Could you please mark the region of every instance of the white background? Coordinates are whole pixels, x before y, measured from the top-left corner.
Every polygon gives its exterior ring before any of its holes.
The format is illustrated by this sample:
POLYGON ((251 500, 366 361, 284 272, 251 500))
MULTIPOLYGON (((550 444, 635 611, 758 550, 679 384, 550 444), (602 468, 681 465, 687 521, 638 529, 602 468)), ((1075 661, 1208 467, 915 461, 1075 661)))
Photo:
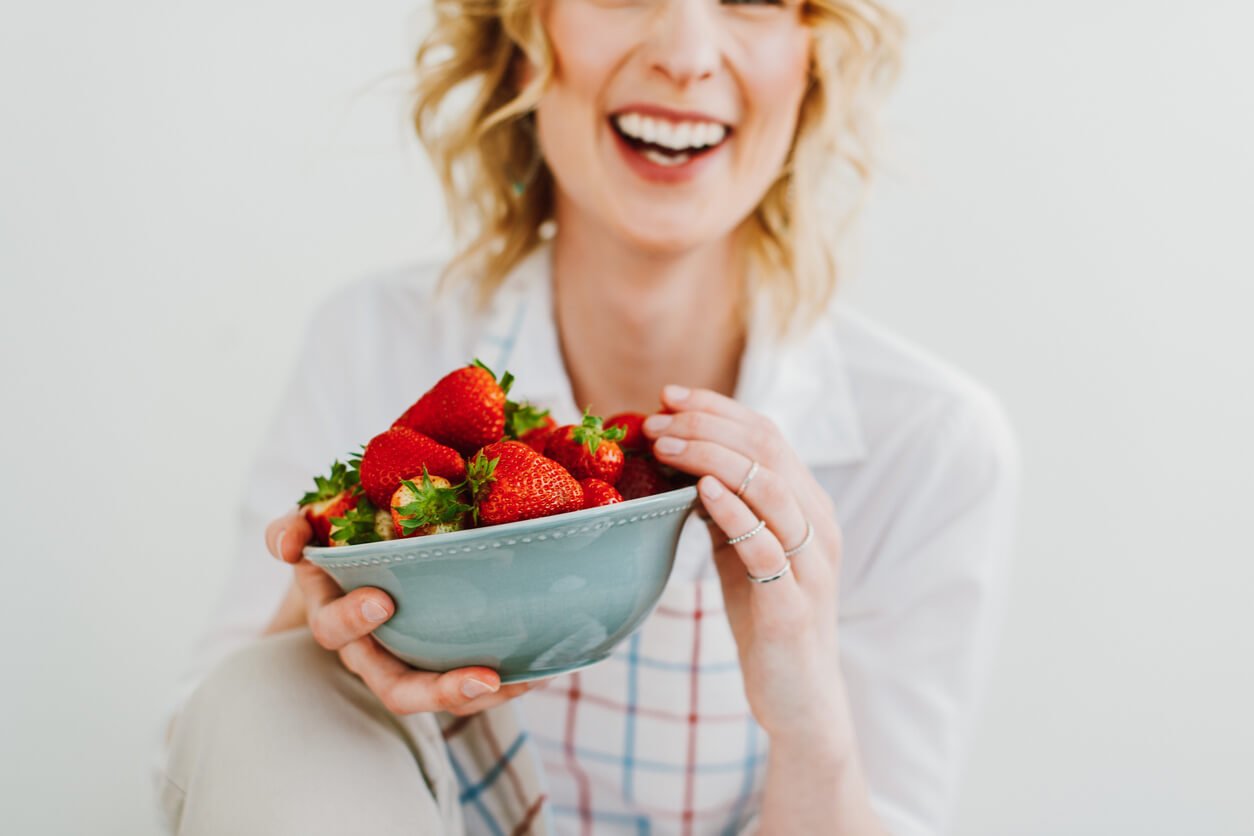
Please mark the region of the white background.
MULTIPOLYGON (((954 0, 916 5, 908 68, 889 112, 889 163, 865 219, 861 260, 845 292, 892 328, 974 373, 1002 397, 1024 444, 1026 484, 1012 605, 957 819, 958 834, 1254 834, 1250 792, 1254 693, 1254 549, 1250 544, 1254 473, 1254 256, 1254 123, 1254 13, 1248 3, 1082 0, 1030 3, 954 0)), ((4 657, 0 720, 0 805, 5 833, 156 833, 147 769, 166 689, 226 572, 242 473, 293 359, 303 318, 328 290, 366 272, 448 252, 438 193, 403 119, 407 63, 423 23, 409 2, 78 3, 6 4, 0 18, 0 275, 3 282, 4 657)))

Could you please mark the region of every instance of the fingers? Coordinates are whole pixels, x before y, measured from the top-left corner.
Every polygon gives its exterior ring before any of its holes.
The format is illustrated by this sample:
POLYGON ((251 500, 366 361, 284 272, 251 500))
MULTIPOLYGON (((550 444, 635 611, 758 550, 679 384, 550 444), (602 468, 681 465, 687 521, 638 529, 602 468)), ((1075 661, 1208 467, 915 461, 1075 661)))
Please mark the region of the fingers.
POLYGON ((685 411, 671 414, 660 413, 648 416, 642 423, 642 431, 647 438, 655 440, 663 436, 675 437, 688 440, 703 439, 721 444, 752 459, 757 459, 768 466, 773 463, 766 460, 758 444, 758 435, 748 426, 729 418, 705 412, 693 412, 685 411))
MULTIPOLYGON (((677 469, 699 476, 711 475, 724 486, 731 486, 727 492, 750 513, 748 529, 759 518, 765 519, 776 536, 790 547, 802 541, 806 530, 806 519, 793 488, 776 472, 762 465, 740 499, 733 495, 750 470, 753 462, 744 455, 712 441, 679 439, 668 434, 659 439, 654 448, 658 460, 677 469)), ((723 528, 731 537, 744 532, 723 528)), ((713 515, 712 509, 706 503, 706 509, 713 515)))
MULTIPOLYGON (((703 476, 698 483, 700 496, 713 521, 730 539, 750 535, 732 546, 749 574, 755 577, 764 577, 777 573, 786 562, 782 545, 768 526, 764 526, 752 510, 715 476, 703 476)), ((791 587, 795 595, 797 579, 790 574, 770 583, 769 587, 791 587)))
POLYGON ((347 669, 358 675, 390 712, 403 715, 421 712, 446 711, 457 714, 475 712, 504 701, 528 690, 530 682, 501 687, 497 673, 486 667, 467 667, 441 673, 413 669, 384 649, 371 637, 367 636, 345 646, 339 653, 347 669))
POLYGON ((287 563, 295 563, 302 559, 302 550, 312 537, 312 530, 308 522, 300 511, 296 510, 269 523, 265 535, 265 543, 272 556, 287 563))
MULTIPOLYGON (((784 439, 777 426, 767 417, 722 394, 706 389, 695 389, 679 400, 668 393, 681 388, 669 385, 663 388, 662 403, 676 421, 665 429, 665 434, 689 439, 704 438, 718 442, 741 453, 789 479, 802 496, 825 495, 809 470, 784 439)), ((650 421, 645 422, 644 433, 651 438, 660 433, 650 433, 650 421)), ((653 427, 662 422, 652 421, 653 427)), ((734 488, 739 482, 730 483, 734 488)))
POLYGON ((296 580, 304 599, 308 625, 316 641, 327 650, 339 650, 349 643, 367 635, 391 617, 396 608, 389 595, 378 588, 362 587, 345 594, 331 577, 320 568, 302 559, 295 567, 296 580))
POLYGON ((841 538, 831 498, 786 442, 773 422, 734 400, 711 390, 695 389, 682 398, 670 394, 681 387, 668 386, 663 388, 662 403, 672 412, 650 416, 643 424, 644 434, 651 439, 676 438, 689 443, 682 452, 664 453, 670 442, 652 447, 657 458, 665 463, 698 476, 713 472, 733 491, 740 486, 753 459, 762 466, 744 492, 743 498, 774 530, 785 547, 792 548, 800 544, 805 536, 805 520, 811 520, 820 548, 807 548, 794 559, 806 564, 810 558, 800 556, 812 552, 827 554, 831 560, 839 562, 841 538), (743 463, 735 457, 714 456, 698 442, 710 442, 747 457, 743 463), (722 462, 722 470, 713 470, 715 460, 722 462))
POLYGON ((690 411, 705 412, 723 417, 744 425, 753 427, 763 420, 759 414, 731 398, 708 389, 695 389, 689 390, 684 387, 669 385, 663 387, 661 398, 662 405, 671 412, 690 411))
POLYGON ((320 568, 306 560, 295 563, 294 570, 296 581, 304 597, 306 610, 311 620, 319 609, 344 594, 335 581, 320 568))
POLYGON ((309 625, 316 641, 326 649, 337 650, 369 634, 394 614, 394 606, 389 596, 376 588, 359 588, 341 597, 331 600, 310 616, 309 625))

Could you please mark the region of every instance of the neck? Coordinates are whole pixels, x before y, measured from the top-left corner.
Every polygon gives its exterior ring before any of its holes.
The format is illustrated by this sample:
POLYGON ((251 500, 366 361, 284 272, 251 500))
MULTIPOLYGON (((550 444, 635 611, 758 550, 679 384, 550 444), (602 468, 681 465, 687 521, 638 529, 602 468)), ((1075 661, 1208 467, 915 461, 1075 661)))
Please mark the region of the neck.
POLYGON ((746 331, 738 316, 739 279, 734 235, 687 250, 666 253, 644 252, 559 204, 553 249, 554 306, 561 348, 577 406, 606 417, 621 411, 656 412, 662 385, 673 383, 733 394, 746 331))

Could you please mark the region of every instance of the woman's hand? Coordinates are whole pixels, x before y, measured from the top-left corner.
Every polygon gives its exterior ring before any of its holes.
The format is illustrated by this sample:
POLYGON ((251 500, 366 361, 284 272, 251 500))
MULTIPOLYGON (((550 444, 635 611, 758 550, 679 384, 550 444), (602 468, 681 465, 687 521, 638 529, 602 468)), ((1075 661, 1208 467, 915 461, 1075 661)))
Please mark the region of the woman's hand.
POLYGON ((698 490, 709 520, 727 615, 737 645, 747 699, 757 721, 775 741, 807 741, 844 749, 852 735, 837 654, 837 582, 842 543, 833 503, 769 419, 714 391, 666 386, 661 397, 665 412, 648 417, 642 426, 660 462, 699 477, 698 490), (813 528, 813 538, 791 558, 791 571, 775 581, 755 584, 745 574, 767 578, 786 565, 785 549, 800 547, 807 536, 807 521, 813 528), (752 532, 761 519, 766 527, 735 545, 727 545, 726 540, 752 532), (758 467, 741 497, 735 495, 756 461, 758 467))
POLYGON ((344 594, 332 578, 301 555, 312 536, 312 528, 298 511, 270 522, 265 537, 268 550, 279 559, 294 566, 293 584, 266 632, 271 633, 307 625, 317 643, 328 650, 337 651, 344 666, 359 677, 390 712, 400 715, 422 712, 444 711, 460 716, 478 713, 515 697, 544 682, 540 680, 501 686, 498 674, 490 668, 480 666, 461 668, 442 673, 415 670, 383 648, 370 634, 395 613, 394 603, 384 591, 367 586, 344 594))

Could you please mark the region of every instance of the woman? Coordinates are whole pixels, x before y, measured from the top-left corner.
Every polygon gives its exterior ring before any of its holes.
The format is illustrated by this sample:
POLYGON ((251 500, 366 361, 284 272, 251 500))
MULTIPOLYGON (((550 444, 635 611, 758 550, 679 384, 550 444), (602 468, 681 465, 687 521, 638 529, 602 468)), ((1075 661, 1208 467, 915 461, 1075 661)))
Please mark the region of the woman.
POLYGON ((712 0, 446 0, 422 52, 416 128, 437 163, 463 246, 452 263, 360 283, 328 300, 312 321, 298 370, 254 470, 246 505, 247 546, 204 654, 171 730, 162 799, 172 822, 184 833, 461 832, 934 833, 943 829, 1001 601, 1017 483, 1017 448, 999 405, 982 387, 832 301, 836 269, 821 200, 864 169, 861 141, 868 98, 894 57, 895 21, 871 1, 723 3, 712 0), (494 670, 474 667, 439 674, 410 670, 369 637, 395 606, 380 589, 345 594, 299 555, 310 530, 294 513, 271 521, 328 458, 367 439, 440 375, 475 355, 515 374, 520 393, 570 423, 585 405, 601 416, 629 409, 653 413, 644 427, 660 460, 697 477, 705 521, 690 517, 662 603, 646 623, 604 663, 543 682, 501 686, 494 670), (470 78, 483 83, 449 119, 449 93, 470 78), (262 526, 273 562, 258 559, 262 526))

